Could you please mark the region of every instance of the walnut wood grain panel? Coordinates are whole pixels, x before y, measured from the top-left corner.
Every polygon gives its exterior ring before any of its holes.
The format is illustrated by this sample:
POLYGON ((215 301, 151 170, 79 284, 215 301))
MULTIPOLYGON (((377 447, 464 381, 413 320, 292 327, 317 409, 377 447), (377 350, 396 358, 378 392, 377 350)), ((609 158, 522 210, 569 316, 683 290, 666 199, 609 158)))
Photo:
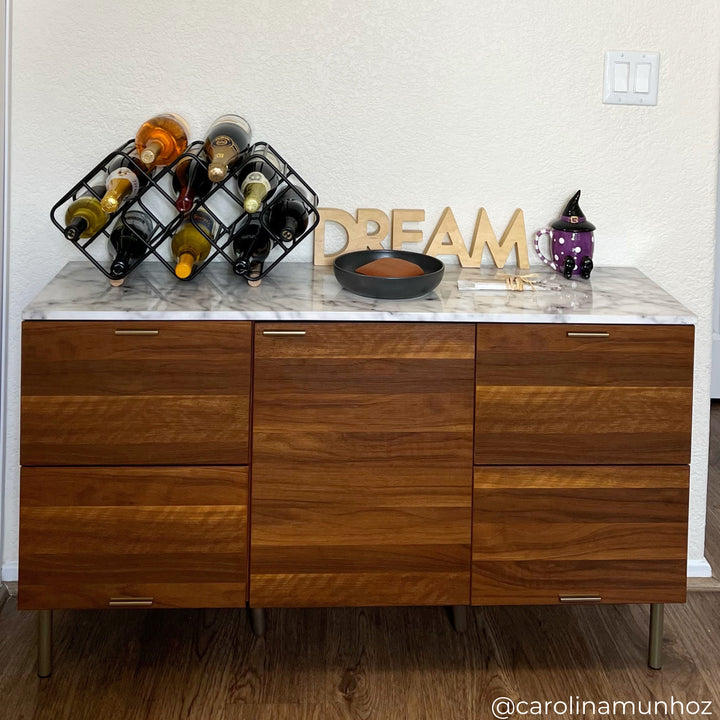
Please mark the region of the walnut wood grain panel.
POLYGON ((609 468, 575 467, 519 468, 514 467, 478 468, 474 471, 472 604, 558 603, 560 596, 597 595, 605 602, 682 602, 685 594, 689 469, 685 467, 626 466, 609 468))
POLYGON ((474 326, 392 323, 276 323, 256 325, 253 415, 253 458, 250 604, 280 606, 467 603, 469 597, 474 349, 474 326), (305 336, 266 337, 262 334, 264 329, 304 329, 305 336))
POLYGON ((23 467, 21 481, 19 602, 23 609, 63 607, 106 607, 111 596, 148 595, 155 598, 154 606, 224 606, 232 596, 232 605, 241 606, 245 603, 247 537, 247 468, 47 468, 23 467), (216 599, 211 598, 218 586, 222 591, 216 599))
POLYGON ((692 393, 693 328, 689 326, 657 326, 477 325, 477 347, 475 464, 687 464, 690 456, 692 393), (567 337, 568 332, 603 332, 609 337, 567 337))
POLYGON ((27 322, 23 323, 21 463, 25 465, 196 464, 245 464, 248 460, 248 435, 251 352, 251 323, 237 322, 107 322, 27 322), (158 330, 158 336, 117 336, 115 330, 158 330))

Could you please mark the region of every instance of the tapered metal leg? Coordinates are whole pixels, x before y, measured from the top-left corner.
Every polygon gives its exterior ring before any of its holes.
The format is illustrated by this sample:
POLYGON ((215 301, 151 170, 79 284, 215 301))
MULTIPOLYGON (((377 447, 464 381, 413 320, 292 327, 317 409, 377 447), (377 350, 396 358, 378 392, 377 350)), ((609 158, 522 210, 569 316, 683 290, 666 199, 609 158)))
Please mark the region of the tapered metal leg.
POLYGON ((37 672, 38 676, 42 678, 49 677, 52 672, 52 610, 42 610, 37 612, 38 624, 38 665, 37 672))
POLYGON ((467 606, 463 605, 452 605, 450 609, 451 622, 454 629, 457 633, 465 632, 467 628, 467 606))
POLYGON ((264 635, 266 626, 265 612, 264 608, 250 608, 250 620, 253 633, 258 637, 262 637, 264 635))
POLYGON ((662 652, 663 632, 664 604, 651 604, 650 609, 649 641, 648 652, 648 664, 650 668, 658 670, 662 668, 662 652))

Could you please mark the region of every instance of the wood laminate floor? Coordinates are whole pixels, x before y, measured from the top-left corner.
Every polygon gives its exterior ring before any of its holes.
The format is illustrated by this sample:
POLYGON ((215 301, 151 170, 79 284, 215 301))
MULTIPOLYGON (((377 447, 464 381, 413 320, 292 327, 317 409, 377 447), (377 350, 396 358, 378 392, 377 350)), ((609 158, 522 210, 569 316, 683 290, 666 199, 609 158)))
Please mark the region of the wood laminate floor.
MULTIPOLYGON (((0 614, 0 720, 325 720, 346 719, 399 720, 482 720, 493 717, 490 704, 501 695, 517 701, 582 701, 635 702, 609 717, 720 717, 720 592, 691 592, 685 605, 666 605, 664 670, 655 672, 645 666, 649 606, 531 607, 474 608, 465 634, 454 633, 442 608, 309 609, 268 611, 268 628, 264 638, 253 637, 245 610, 55 611, 55 672, 50 679, 36 677, 35 615, 17 611, 15 597, 6 598, 0 614), (685 713, 644 712, 653 701, 699 702, 685 713), (705 700, 712 702, 709 715, 702 715, 705 700)), ((712 416, 707 553, 713 567, 720 568, 720 404, 713 404, 712 416)), ((587 706, 585 714, 548 711, 523 717, 602 717, 587 706)))

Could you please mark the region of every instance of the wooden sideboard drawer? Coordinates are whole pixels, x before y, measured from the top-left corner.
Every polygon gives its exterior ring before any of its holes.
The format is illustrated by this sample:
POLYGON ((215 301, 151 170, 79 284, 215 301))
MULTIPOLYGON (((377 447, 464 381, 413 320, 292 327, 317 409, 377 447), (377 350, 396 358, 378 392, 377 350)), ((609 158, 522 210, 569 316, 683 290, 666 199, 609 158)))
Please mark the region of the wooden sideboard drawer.
POLYGON ((528 464, 688 464, 690 457, 694 327, 686 326, 643 325, 637 326, 478 324, 477 329, 477 358, 475 435, 475 463, 479 465, 528 464))
POLYGON ((248 468, 215 466, 176 468, 130 467, 22 468, 21 483, 19 607, 23 609, 108 607, 112 600, 152 599, 151 607, 215 607, 244 606, 246 598, 247 510, 248 468))
POLYGON ((474 325, 465 324, 397 323, 269 323, 256 325, 253 412, 250 602, 256 606, 287 606, 467 604, 469 600, 473 421, 474 325))
POLYGON ((22 465, 174 465, 248 464, 250 371, 251 365, 251 324, 247 322, 36 322, 23 322, 22 366, 21 457, 22 465))
POLYGON ((689 467, 658 466, 576 467, 496 467, 474 468, 472 604, 546 604, 596 598, 609 603, 640 602, 685 602, 689 467))

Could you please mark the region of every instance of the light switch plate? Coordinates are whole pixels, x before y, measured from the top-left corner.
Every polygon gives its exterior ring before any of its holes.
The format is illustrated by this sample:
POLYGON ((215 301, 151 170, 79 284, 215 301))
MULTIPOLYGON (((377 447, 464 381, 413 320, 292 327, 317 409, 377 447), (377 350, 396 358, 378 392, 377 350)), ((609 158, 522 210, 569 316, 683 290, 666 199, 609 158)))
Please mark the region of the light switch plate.
POLYGON ((653 52, 621 51, 607 51, 605 57, 605 70, 603 102, 607 104, 636 105, 656 105, 658 93, 659 65, 659 53, 653 52))

